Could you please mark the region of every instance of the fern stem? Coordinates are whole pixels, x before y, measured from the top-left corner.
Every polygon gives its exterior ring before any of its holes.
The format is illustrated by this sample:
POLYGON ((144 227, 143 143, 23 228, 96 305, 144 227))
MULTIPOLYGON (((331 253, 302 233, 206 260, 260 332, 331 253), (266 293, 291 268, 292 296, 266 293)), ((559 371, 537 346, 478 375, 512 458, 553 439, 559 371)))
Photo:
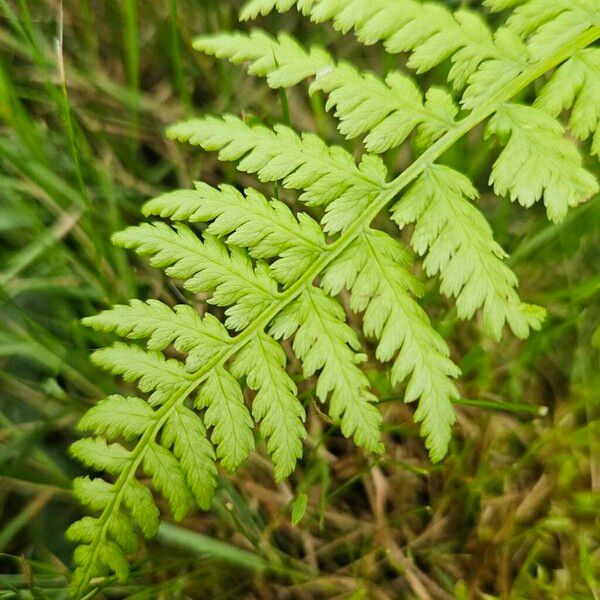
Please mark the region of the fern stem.
POLYGON ((266 310, 260 318, 233 339, 228 349, 217 355, 196 373, 195 377, 183 393, 173 396, 157 411, 155 424, 144 433, 133 450, 129 467, 119 475, 113 487, 114 493, 111 501, 99 517, 100 526, 92 544, 93 549, 89 561, 84 565, 74 596, 79 599, 88 587, 92 570, 102 543, 105 539, 111 514, 120 507, 126 485, 138 469, 150 444, 156 437, 174 409, 198 388, 213 368, 226 362, 257 334, 265 329, 275 316, 300 295, 305 288, 333 261, 343 253, 381 211, 406 187, 450 148, 454 143, 496 111, 500 105, 506 102, 539 77, 567 59, 572 55, 600 38, 600 26, 594 26, 574 38, 567 44, 548 57, 533 64, 522 72, 512 83, 490 97, 429 148, 410 166, 387 186, 360 219, 351 225, 335 242, 331 243, 318 260, 292 285, 279 295, 279 300, 266 310))

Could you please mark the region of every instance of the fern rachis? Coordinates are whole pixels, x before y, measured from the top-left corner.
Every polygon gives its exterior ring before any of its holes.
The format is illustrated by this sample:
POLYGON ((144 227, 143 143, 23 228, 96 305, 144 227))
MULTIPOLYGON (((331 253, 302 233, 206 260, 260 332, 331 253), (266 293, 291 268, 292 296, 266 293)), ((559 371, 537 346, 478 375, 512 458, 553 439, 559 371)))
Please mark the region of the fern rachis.
MULTIPOLYGON (((101 516, 81 520, 70 529, 71 538, 81 543, 76 555, 75 596, 82 596, 92 576, 107 568, 123 579, 128 568, 124 553, 132 551, 131 530, 123 522, 125 506, 147 537, 156 532, 158 516, 152 500, 135 479, 139 467, 152 476, 156 488, 166 493, 176 519, 184 516, 194 501, 207 507, 215 481, 214 454, 226 468, 234 469, 253 448, 252 419, 243 402, 237 380, 244 377, 255 392, 254 420, 261 423, 278 480, 290 473, 301 451, 303 409, 294 399, 295 387, 285 372, 285 356, 274 351, 273 338, 295 336, 294 347, 308 377, 318 371, 317 394, 322 401, 330 398, 330 410, 345 434, 370 451, 382 451, 378 434, 381 418, 360 367, 359 343, 333 296, 347 286, 357 311, 365 310, 365 333, 379 340, 378 357, 385 362, 397 354, 394 381, 408 379, 407 400, 421 400, 415 416, 421 423, 433 459, 439 460, 445 453, 454 417, 451 402, 458 395, 451 380, 459 373, 448 357, 449 351, 411 295, 415 291, 398 251, 383 241, 379 247, 371 222, 403 192, 438 167, 436 162, 455 142, 504 106, 528 85, 599 38, 599 23, 583 29, 574 22, 585 10, 566 22, 577 34, 564 35, 565 43, 544 54, 543 22, 535 38, 537 57, 516 73, 507 85, 492 88, 492 94, 472 93, 464 96, 473 110, 458 122, 446 96, 426 96, 425 109, 431 118, 439 118, 430 108, 445 106, 450 117, 423 134, 430 145, 404 172, 388 183, 379 158, 366 154, 359 166, 340 148, 328 147, 315 136, 299 137, 287 128, 250 128, 236 118, 196 120, 173 127, 172 135, 220 152, 221 160, 240 160, 239 168, 300 191, 303 203, 326 205, 322 229, 338 237, 327 243, 318 225, 303 212, 293 216, 284 206, 249 189, 246 199, 255 206, 254 215, 235 208, 245 197, 232 188, 213 189, 200 183, 196 194, 182 192, 148 202, 145 214, 208 224, 201 243, 186 226, 146 225, 119 234, 115 240, 144 254, 195 291, 211 291, 213 303, 226 308, 228 330, 212 316, 197 317, 185 309, 136 302, 87 320, 91 326, 136 340, 149 339, 148 348, 156 353, 170 344, 189 355, 186 364, 164 361, 161 354, 148 354, 148 360, 167 375, 128 363, 137 351, 121 345, 97 354, 96 360, 151 393, 148 412, 134 399, 136 422, 109 424, 100 410, 83 419, 82 427, 110 438, 139 438, 130 451, 120 445, 106 446, 103 441, 74 445, 73 453, 89 465, 117 475, 113 486, 100 479, 79 481, 78 496, 101 516), (399 286, 377 291, 395 298, 397 324, 408 321, 411 334, 401 342, 383 341, 385 327, 396 327, 389 313, 382 324, 369 306, 377 296, 369 272, 397 269, 399 286), (414 362, 402 347, 412 342, 433 348, 430 368, 414 362), (200 390, 196 403, 212 433, 213 450, 200 417, 183 405, 200 390), (244 349, 258 343, 256 354, 274 358, 259 366, 244 349), (191 446, 208 464, 195 463, 188 453, 191 446), (177 428, 191 432, 187 441, 178 438, 177 428), (298 247, 303 258, 296 271, 288 267, 296 263, 298 247), (278 399, 270 408, 265 393, 278 399), (315 327, 324 333, 317 345, 315 327), (374 268, 365 270, 366 261, 372 259, 374 268), (278 437, 278 424, 288 433, 278 437), (172 250, 181 242, 181 255, 172 250)), ((295 60, 274 62, 268 36, 261 36, 256 58, 244 54, 242 37, 221 39, 222 54, 236 61, 253 58, 255 74, 271 76, 270 85, 287 87, 310 75, 317 75, 317 86, 325 89, 330 57, 324 50, 305 51, 287 37, 278 40, 295 60)), ((341 29, 357 26, 373 41, 387 37, 391 48, 416 51, 424 40, 403 41, 380 23, 368 22, 377 11, 365 11, 365 21, 352 24, 353 14, 339 15, 341 29)), ((442 27, 474 27, 489 52, 483 60, 473 62, 473 79, 498 59, 492 36, 488 38, 480 23, 459 17, 455 26, 451 13, 440 9, 442 27)), ((541 310, 522 305, 523 320, 515 325, 508 316, 494 315, 488 331, 498 338, 506 320, 522 338, 542 320, 541 310)), ((427 56, 427 47, 414 54, 411 65, 424 71, 469 45, 456 42, 445 55, 427 56)), ((318 20, 326 19, 339 0, 300 1, 298 7, 318 20)), ((295 3, 257 0, 247 14, 268 13, 269 7, 287 10, 295 3)), ((379 119, 342 131, 349 135, 364 135, 379 119)), ((340 93, 334 101, 342 121, 351 104, 344 106, 340 93)), ((478 252, 502 255, 487 241, 477 246, 478 252)), ((419 17, 419 4, 406 0, 415 16, 419 17)), ((472 80, 456 74, 457 88, 472 80)), ((127 406, 123 400, 112 399, 114 408, 127 406)), ((569 12, 568 7, 558 11, 556 19, 569 12)), ((386 7, 385 0, 377 0, 374 6, 386 7)), ((391 114, 386 107, 379 120, 391 114)), ((584 190, 595 191, 591 181, 584 190)), ((391 144, 402 143, 405 134, 391 144)))

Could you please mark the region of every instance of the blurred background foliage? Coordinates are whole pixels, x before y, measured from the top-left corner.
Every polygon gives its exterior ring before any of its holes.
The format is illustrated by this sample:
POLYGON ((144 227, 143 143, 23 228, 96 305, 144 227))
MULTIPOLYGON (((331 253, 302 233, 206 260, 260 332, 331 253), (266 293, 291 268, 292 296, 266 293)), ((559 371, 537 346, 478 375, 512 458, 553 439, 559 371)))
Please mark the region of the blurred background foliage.
MULTIPOLYGON (((600 323, 600 198, 593 198, 558 226, 547 223, 541 210, 525 211, 484 191, 495 149, 476 130, 443 158, 474 177, 483 193, 481 203, 521 280, 522 298, 548 307, 549 317, 543 330, 522 343, 506 335, 498 345, 482 337, 477 323, 458 323, 450 304, 438 294, 436 282, 429 282, 426 302, 464 372, 455 438, 448 458, 440 465, 430 465, 408 408, 373 361, 369 366, 370 379, 384 401, 386 455, 368 458, 317 415, 310 385, 302 388, 311 432, 300 467, 288 482, 276 486, 264 454, 257 453, 236 476, 222 475, 213 508, 176 525, 165 523, 158 538, 146 544, 134 561, 133 575, 127 585, 108 584, 99 598, 364 598, 438 600, 495 599, 600 599, 600 363, 592 338, 600 323)), ((0 0, 0 598, 67 598, 71 548, 62 534, 81 511, 71 494, 70 482, 82 469, 67 455, 81 413, 120 384, 91 365, 87 355, 104 340, 79 325, 79 318, 135 296, 181 302, 182 291, 146 264, 110 244, 111 233, 140 220, 139 207, 145 198, 201 178, 213 184, 223 181, 244 185, 257 183, 207 154, 179 146, 163 137, 164 126, 192 113, 229 111, 271 124, 286 119, 279 96, 238 69, 193 52, 190 41, 196 34, 236 27, 239 2, 218 0, 66 0, 0 0)), ((267 31, 291 31, 303 41, 325 43, 337 54, 380 73, 398 66, 398 58, 357 44, 350 36, 339 38, 326 26, 315 27, 293 12, 260 20, 267 31)), ((310 99, 302 86, 288 93, 289 113, 295 128, 320 132, 329 142, 343 143, 317 95, 310 99)), ((384 157, 396 173, 413 159, 410 147, 384 157)), ((447 64, 427 77, 442 82, 447 64)), ((201 298, 185 297, 200 307, 201 298)))

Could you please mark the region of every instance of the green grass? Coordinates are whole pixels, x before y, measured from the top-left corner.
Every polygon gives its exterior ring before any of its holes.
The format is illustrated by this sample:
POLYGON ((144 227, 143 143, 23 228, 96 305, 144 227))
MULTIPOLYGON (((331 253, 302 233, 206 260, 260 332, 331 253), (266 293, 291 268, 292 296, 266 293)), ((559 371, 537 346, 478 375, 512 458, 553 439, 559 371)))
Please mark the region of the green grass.
MULTIPOLYGON (((480 336, 477 326, 461 323, 431 282, 426 301, 464 371, 456 434, 448 459, 432 467, 399 389, 391 389, 374 362, 369 375, 384 402, 386 454, 373 463, 317 414, 310 385, 302 389, 311 433, 300 468, 289 481, 277 486, 263 453, 258 452, 236 476, 222 475, 212 511, 195 514, 177 526, 165 522, 158 537, 141 549, 128 584, 109 583, 101 598, 312 598, 594 600, 600 599, 600 357, 591 340, 600 323, 600 198, 591 199, 558 227, 488 194, 481 201, 521 280, 522 298, 547 306, 550 315, 544 328, 524 344, 506 335, 498 345, 480 336)), ((109 243, 111 233, 140 220, 139 207, 144 198, 193 180, 251 182, 217 163, 212 155, 184 149, 163 136, 165 126, 192 113, 231 111, 270 123, 286 120, 341 144, 319 98, 293 91, 281 97, 245 76, 241 70, 196 54, 189 43, 195 34, 233 26, 239 3, 190 0, 118 0, 65 2, 62 15, 55 0, 0 0, 0 477, 0 598, 66 598, 72 549, 63 536, 66 528, 80 513, 69 484, 82 469, 68 456, 67 447, 77 436, 76 421, 89 406, 120 385, 88 362, 89 352, 104 340, 78 323, 82 317, 140 294, 175 302, 180 292, 155 270, 109 243)), ((495 149, 470 138, 460 143, 446 159, 471 174, 483 190, 495 149)), ((333 46, 335 53, 377 70, 394 63, 377 48, 362 49, 347 37, 333 46)), ((293 30, 303 39, 334 40, 330 29, 311 27, 292 13, 263 20, 265 28, 293 30)), ((411 157, 392 153, 385 160, 399 168, 411 157)))

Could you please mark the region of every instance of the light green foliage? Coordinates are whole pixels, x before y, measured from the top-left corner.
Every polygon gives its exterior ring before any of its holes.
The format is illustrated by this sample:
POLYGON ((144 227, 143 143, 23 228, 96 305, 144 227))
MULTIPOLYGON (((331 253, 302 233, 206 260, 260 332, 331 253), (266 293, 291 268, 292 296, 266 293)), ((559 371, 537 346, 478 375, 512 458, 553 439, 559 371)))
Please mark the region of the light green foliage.
POLYGON ((161 196, 145 204, 144 214, 169 218, 175 221, 184 220, 194 223, 198 222, 209 223, 205 232, 226 238, 227 245, 246 247, 253 258, 262 259, 276 258, 269 266, 273 277, 283 284, 288 284, 294 281, 303 273, 325 248, 325 238, 321 227, 306 213, 293 214, 286 204, 277 200, 268 200, 256 190, 248 189, 245 196, 232 186, 222 185, 217 189, 198 181, 195 190, 182 190, 161 196))
POLYGON ((84 438, 72 444, 70 450, 73 456, 79 460, 85 465, 100 471, 105 471, 114 475, 120 473, 126 466, 130 459, 130 453, 124 447, 119 444, 107 444, 105 440, 101 438, 84 438))
POLYGON ((421 92, 413 80, 399 72, 392 72, 386 77, 385 82, 370 73, 364 74, 350 64, 344 63, 323 73, 317 73, 317 78, 310 89, 321 89, 329 94, 326 108, 330 110, 335 106, 335 116, 340 119, 339 131, 348 138, 354 138, 368 133, 364 140, 367 150, 379 153, 400 145, 414 129, 418 127, 420 145, 424 146, 433 142, 453 127, 455 117, 458 111, 451 96, 443 89, 431 88, 428 92, 424 103, 421 92))
POLYGON ((492 10, 497 12, 516 7, 517 6, 526 2, 528 0, 484 0, 483 4, 492 10))
POLYGON ((151 442, 145 452, 143 466, 145 473, 151 477, 153 485, 168 501, 175 520, 182 520, 190 509, 193 503, 193 497, 187 485, 183 471, 175 456, 166 448, 153 442, 151 442))
POLYGON ((169 135, 174 138, 201 146, 207 150, 219 151, 219 159, 224 161, 239 160, 238 167, 241 171, 256 174, 260 181, 281 181, 284 187, 302 191, 298 199, 310 206, 326 205, 326 213, 322 223, 326 233, 336 233, 345 229, 359 218, 366 208, 386 186, 386 168, 377 156, 365 155, 358 166, 351 155, 340 147, 329 147, 315 134, 298 135, 288 127, 278 125, 272 130, 263 126, 251 127, 236 117, 228 115, 223 118, 209 117, 184 122, 170 128, 169 135))
POLYGON ((139 254, 152 256, 151 265, 164 269, 167 274, 173 277, 186 280, 184 286, 192 292, 212 292, 210 303, 220 306, 231 306, 226 312, 228 317, 224 324, 234 330, 242 330, 272 302, 277 293, 276 283, 269 274, 267 264, 259 262, 255 267, 246 253, 238 247, 227 248, 219 239, 206 234, 202 241, 186 225, 176 224, 173 228, 162 222, 151 223, 146 223, 136 227, 131 227, 114 236, 116 243, 125 247, 137 249, 139 254))
POLYGON ((274 10, 284 12, 296 5, 303 14, 308 14, 314 0, 251 0, 245 4, 240 14, 240 20, 246 20, 253 19, 259 15, 265 15, 274 10))
MULTIPOLYGON (((368 3, 361 0, 317 0, 304 7, 304 12, 310 15, 312 21, 319 23, 331 20, 334 27, 342 33, 354 30, 360 43, 371 44, 382 41, 387 51, 391 53, 410 52, 408 66, 420 73, 426 72, 448 58, 452 61, 449 79, 457 89, 463 88, 483 62, 513 54, 509 46, 501 41, 506 39, 501 29, 494 36, 479 13, 467 10, 459 10, 453 13, 446 7, 434 2, 421 3, 416 0, 374 0, 368 3)), ((288 11, 291 3, 270 3, 270 10, 288 11)), ((253 18, 258 12, 249 10, 243 13, 248 18, 253 18)), ((267 8, 266 2, 261 13, 265 15, 267 8)), ((226 49, 219 49, 226 56, 226 49)))
POLYGON ((162 353, 155 351, 147 352, 139 347, 117 342, 112 347, 98 349, 91 357, 95 364, 107 370, 122 376, 125 381, 135 382, 142 392, 152 393, 148 400, 151 405, 162 404, 174 390, 184 389, 186 385, 191 379, 182 363, 174 359, 165 359, 162 353))
POLYGON ((397 204, 392 208, 393 218, 401 228, 410 223, 416 223, 412 236, 412 246, 419 255, 427 254, 423 267, 429 275, 440 275, 441 291, 449 296, 456 296, 458 315, 465 320, 471 318, 478 309, 483 308, 484 326, 495 339, 500 339, 505 322, 509 324, 514 334, 520 337, 527 337, 530 328, 539 329, 544 313, 536 307, 521 303, 515 290, 517 279, 513 272, 501 261, 507 256, 500 246, 494 241, 491 229, 483 216, 469 201, 477 197, 477 192, 467 177, 445 166, 431 165, 411 187, 397 204))
POLYGON ((117 395, 113 395, 101 401, 87 412, 79 422, 78 427, 80 431, 89 432, 95 432, 104 436, 108 439, 115 439, 121 437, 128 440, 141 436, 147 428, 151 426, 156 414, 145 400, 135 397, 124 397, 117 395))
POLYGON ((298 389, 285 370, 287 360, 285 353, 279 344, 268 335, 261 333, 243 348, 236 357, 232 365, 232 370, 237 377, 245 377, 248 387, 257 392, 252 404, 252 413, 255 420, 261 424, 261 433, 268 438, 268 449, 273 458, 276 479, 281 480, 292 472, 298 459, 302 454, 302 440, 306 435, 303 423, 305 412, 296 395, 298 389))
POLYGON ((210 507, 216 483, 215 455, 212 444, 206 437, 206 430, 200 417, 194 412, 185 407, 180 405, 170 415, 162 431, 161 444, 172 449, 173 455, 177 458, 185 479, 185 486, 189 487, 198 505, 206 510, 210 507))
POLYGON ((459 394, 451 378, 459 375, 460 371, 449 358, 449 350, 443 339, 431 327, 428 317, 411 295, 420 293, 420 285, 408 269, 407 253, 396 240, 379 231, 369 229, 332 264, 323 277, 323 286, 329 293, 337 294, 345 287, 351 290, 351 308, 357 312, 364 312, 363 325, 366 336, 374 336, 379 341, 376 352, 377 358, 383 362, 391 360, 398 353, 391 369, 391 380, 394 384, 409 378, 404 401, 411 402, 420 399, 420 407, 415 416, 418 421, 423 421, 422 431, 433 460, 439 460, 444 456, 450 437, 451 427, 455 418, 451 403, 459 394))
POLYGON ((254 30, 248 35, 237 33, 228 34, 224 33, 213 36, 196 38, 193 48, 221 58, 228 58, 231 62, 238 64, 250 61, 248 72, 253 75, 266 77, 269 85, 274 88, 283 87, 291 87, 306 78, 329 66, 332 60, 328 52, 321 48, 317 47, 307 50, 289 35, 283 33, 275 40, 265 33, 259 30, 254 30))
MULTIPOLYGON (((121 336, 136 340, 147 339, 148 350, 163 350, 172 344, 177 351, 187 353, 186 365, 189 371, 196 371, 215 355, 224 350, 231 341, 226 329, 213 315, 207 314, 201 317, 196 310, 187 305, 177 305, 172 309, 160 301, 151 299, 146 302, 133 299, 129 305, 118 305, 111 309, 83 320, 85 324, 99 331, 114 332, 121 336)), ((131 407, 127 407, 127 412, 131 413, 131 407)), ((89 417, 89 412, 84 419, 89 417)))
POLYGON ((79 477, 73 482, 73 490, 81 502, 93 510, 102 510, 108 506, 113 496, 113 486, 107 482, 100 478, 79 477))
POLYGON ((522 36, 531 35, 528 45, 529 51, 534 59, 540 59, 566 44, 575 36, 589 29, 591 25, 600 26, 600 3, 596 0, 554 0, 550 3, 546 0, 531 0, 516 8, 508 21, 508 26, 522 36))
POLYGON ((137 386, 147 398, 111 396, 90 410, 79 427, 93 436, 73 444, 73 455, 111 480, 79 478, 74 492, 96 517, 85 517, 70 529, 69 537, 80 544, 75 554, 74 596, 82 597, 92 577, 113 572, 121 579, 128 577, 126 555, 136 551, 134 526, 149 538, 158 530, 158 511, 150 491, 135 478, 142 470, 168 502, 175 519, 182 519, 196 505, 208 509, 215 488, 218 464, 231 471, 240 466, 255 447, 254 426, 258 425, 279 481, 290 474, 303 451, 305 408, 298 397, 286 350, 301 362, 303 379, 316 381, 314 393, 340 431, 367 451, 383 452, 382 417, 365 371, 365 361, 388 363, 390 384, 403 386, 405 401, 417 403, 414 413, 432 460, 441 460, 447 451, 455 418, 452 402, 460 397, 454 380, 460 375, 447 345, 420 304, 423 286, 411 272, 410 252, 390 232, 397 230, 386 209, 401 228, 410 227, 412 248, 423 257, 424 274, 439 278, 440 291, 455 301, 459 318, 470 319, 480 310, 485 332, 499 340, 506 324, 518 338, 541 326, 544 310, 520 301, 515 277, 483 214, 472 204, 479 194, 467 176, 441 163, 460 136, 479 134, 478 126, 487 121, 486 132, 502 145, 489 178, 496 192, 529 207, 542 198, 550 218, 556 221, 599 189, 574 142, 567 139, 558 118, 564 109, 571 109, 570 126, 578 140, 594 135, 593 150, 598 154, 598 48, 585 48, 599 38, 597 0, 487 0, 493 10, 515 9, 502 27, 493 33, 482 10, 450 10, 438 3, 400 0, 252 0, 241 15, 250 18, 296 7, 316 23, 331 20, 338 32, 354 31, 362 43, 382 42, 389 53, 407 53, 412 75, 392 70, 385 79, 333 58, 333 53, 318 46, 306 49, 286 33, 274 38, 261 31, 226 33, 196 39, 196 49, 246 65, 251 74, 266 78, 272 88, 285 88, 311 78, 310 92, 322 91, 344 137, 361 139, 367 151, 358 159, 342 147, 330 145, 313 133, 296 133, 290 126, 269 126, 231 116, 203 116, 171 126, 169 136, 218 153, 220 161, 236 161, 239 170, 288 189, 283 198, 270 199, 256 190, 195 183, 195 189, 166 193, 146 203, 143 214, 159 220, 115 234, 115 242, 144 256, 208 304, 211 314, 183 304, 171 307, 157 300, 135 300, 84 320, 91 328, 130 339, 94 353, 94 362, 137 386), (390 175, 380 154, 409 141, 414 141, 415 160, 403 173, 390 175), (448 85, 424 90, 419 75, 447 61, 448 85), (515 103, 541 76, 546 82, 533 106, 515 103), (286 204, 294 192, 314 217, 286 204), (374 357, 364 352, 366 338, 375 341, 374 357))
MULTIPOLYGON (((127 578, 129 568, 125 553, 135 552, 137 548, 137 538, 132 524, 123 512, 113 505, 115 497, 114 487, 101 479, 78 478, 74 483, 74 491, 78 498, 93 511, 104 511, 104 519, 85 517, 71 525, 67 533, 69 539, 80 544, 74 554, 74 561, 77 566, 74 577, 73 586, 76 593, 78 589, 84 589, 91 574, 102 574, 112 571, 122 580, 127 578), (102 543, 98 542, 102 534, 102 543)), ((154 535, 158 528, 158 512, 147 489, 136 481, 130 481, 126 489, 137 489, 133 502, 128 502, 126 495, 125 500, 138 526, 148 535, 154 535)), ((74 454, 80 457, 77 450, 73 450, 74 454)), ((81 444, 84 440, 77 442, 81 450, 81 444)))
POLYGON ((580 204, 598 191, 598 183, 593 175, 582 167, 582 159, 575 145, 563 136, 564 130, 558 121, 536 108, 515 104, 503 105, 488 124, 487 133, 499 136, 506 146, 493 166, 490 182, 498 195, 509 195, 512 201, 518 201, 522 206, 529 207, 542 198, 549 218, 556 222, 562 221, 566 215, 568 208, 580 204))
POLYGON ((306 493, 302 492, 295 499, 292 506, 292 512, 291 519, 293 524, 296 525, 301 521, 305 513, 308 501, 308 497, 306 493))
POLYGON ((501 28, 494 34, 494 43, 496 51, 489 59, 482 62, 477 70, 468 79, 468 84, 461 98, 461 104, 464 109, 471 110, 475 108, 491 95, 499 93, 508 85, 517 78, 529 63, 528 48, 521 38, 508 28, 501 28))
POLYGON ((149 489, 135 479, 131 479, 124 485, 123 494, 123 500, 125 505, 131 514, 136 524, 141 530, 144 535, 149 538, 153 537, 158 532, 159 524, 159 512, 149 489))
POLYGON ((550 80, 543 88, 536 99, 535 106, 541 108, 556 118, 564 110, 572 109, 568 125, 573 134, 577 139, 584 140, 593 134, 592 149, 592 154, 600 156, 600 48, 591 48, 580 51, 560 67, 556 71, 550 80))
POLYGON ((254 30, 249 36, 238 33, 196 38, 195 47, 220 57, 225 57, 236 64, 251 59, 255 60, 247 67, 250 74, 265 76, 270 87, 289 87, 308 77, 315 76, 311 91, 322 90, 329 94, 327 109, 336 108, 335 115, 339 120, 339 131, 349 139, 368 133, 364 140, 367 151, 382 152, 401 144, 413 130, 418 127, 420 144, 423 146, 437 139, 452 127, 458 110, 450 94, 439 88, 429 89, 424 103, 422 93, 411 78, 399 72, 391 72, 384 81, 370 73, 362 73, 350 64, 342 63, 336 66, 328 54, 314 50, 310 54, 287 34, 275 39, 254 30), (286 74, 288 65, 295 65, 293 78, 286 74))
POLYGON ((196 408, 206 408, 205 419, 207 425, 213 427, 211 438, 217 449, 217 455, 226 469, 234 471, 247 457, 254 446, 252 434, 252 420, 244 402, 242 391, 236 379, 223 368, 215 368, 211 373, 199 392, 196 402, 196 408))
POLYGON ((302 361, 304 376, 308 378, 320 370, 316 390, 317 397, 324 403, 330 393, 330 415, 337 420, 341 419, 341 430, 346 437, 353 436, 357 444, 369 450, 381 452, 383 448, 380 437, 381 415, 373 404, 378 400, 368 389, 369 383, 358 364, 364 361, 367 356, 354 352, 361 346, 356 333, 344 322, 345 314, 339 303, 316 288, 309 286, 294 303, 284 309, 273 322, 272 333, 277 338, 287 338, 294 335, 293 350, 302 361))

